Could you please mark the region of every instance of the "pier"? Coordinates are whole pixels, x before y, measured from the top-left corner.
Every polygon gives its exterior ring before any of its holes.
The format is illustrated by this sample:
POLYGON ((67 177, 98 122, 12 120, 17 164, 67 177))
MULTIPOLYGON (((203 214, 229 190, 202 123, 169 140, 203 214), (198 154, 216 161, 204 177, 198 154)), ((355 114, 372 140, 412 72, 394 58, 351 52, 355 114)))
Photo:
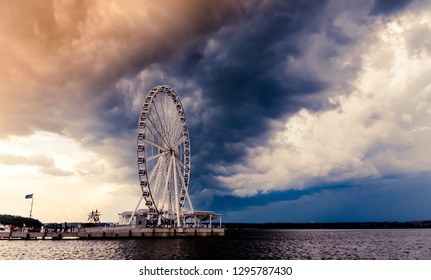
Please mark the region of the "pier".
POLYGON ((26 232, 18 231, 0 232, 0 239, 5 239, 12 240, 16 239, 25 240, 51 240, 74 239, 103 239, 136 238, 134 239, 145 238, 190 237, 212 237, 210 236, 219 237, 224 236, 225 232, 225 228, 138 228, 131 226, 119 226, 117 227, 101 227, 87 228, 74 232, 26 232))
POLYGON ((78 237, 78 233, 76 232, 64 232, 60 233, 50 232, 33 232, 13 231, 1 231, 0 234, 0 239, 6 239, 13 240, 20 239, 24 240, 39 239, 43 240, 47 239, 52 240, 60 240, 64 238, 75 239, 79 238, 78 237))

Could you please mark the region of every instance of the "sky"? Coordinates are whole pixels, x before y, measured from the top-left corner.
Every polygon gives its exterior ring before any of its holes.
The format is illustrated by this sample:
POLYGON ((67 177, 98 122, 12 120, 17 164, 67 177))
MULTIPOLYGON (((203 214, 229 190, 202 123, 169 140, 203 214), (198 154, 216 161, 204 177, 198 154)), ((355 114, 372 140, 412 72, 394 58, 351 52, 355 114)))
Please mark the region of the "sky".
POLYGON ((141 195, 136 163, 136 137, 139 112, 148 91, 159 84, 168 84, 176 90, 184 106, 191 138, 191 174, 189 191, 195 210, 210 210, 223 214, 224 222, 295 222, 402 221, 431 219, 431 77, 431 3, 424 0, 307 1, 255 0, 230 1, 190 0, 128 1, 43 0, 39 1, 0 1, 0 214, 29 215, 31 200, 24 198, 26 194, 34 194, 33 217, 45 222, 86 221, 89 211, 99 209, 102 221, 117 222, 119 212, 134 209, 141 195))

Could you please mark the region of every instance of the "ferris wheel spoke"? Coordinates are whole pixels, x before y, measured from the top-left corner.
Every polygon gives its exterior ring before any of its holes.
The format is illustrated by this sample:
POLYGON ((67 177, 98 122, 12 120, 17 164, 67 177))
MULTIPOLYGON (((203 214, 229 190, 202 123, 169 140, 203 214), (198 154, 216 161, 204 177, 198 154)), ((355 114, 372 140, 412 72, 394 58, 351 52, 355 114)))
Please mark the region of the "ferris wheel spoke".
POLYGON ((171 139, 169 139, 170 141, 174 140, 172 138, 175 128, 176 124, 175 122, 176 108, 173 106, 175 106, 175 102, 172 107, 171 105, 169 109, 170 117, 168 122, 169 124, 169 130, 170 134, 169 134, 171 139))
POLYGON ((151 123, 157 132, 157 133, 161 138, 166 145, 169 146, 168 142, 167 142, 163 136, 157 128, 154 123, 150 117, 148 117, 148 119, 151 123))
POLYGON ((185 166, 184 165, 178 157, 175 157, 175 163, 177 166, 176 168, 182 178, 181 170, 183 170, 185 166))
POLYGON ((175 134, 176 143, 175 146, 176 147, 182 143, 187 137, 185 135, 184 137, 181 130, 177 130, 175 134))
POLYGON ((157 170, 157 176, 156 174, 155 184, 153 188, 153 191, 156 195, 156 203, 160 206, 161 206, 160 201, 159 201, 161 197, 160 194, 160 190, 161 186, 163 183, 164 173, 164 169, 165 171, 166 167, 163 160, 160 160, 160 162, 159 166, 157 170))
MULTIPOLYGON (((149 132, 149 136, 151 136, 155 141, 159 142, 163 142, 164 141, 159 139, 161 138, 158 133, 154 133, 154 131, 148 126, 147 128, 149 132)), ((146 137, 145 138, 146 140, 150 140, 149 139, 150 137, 146 137)), ((151 141, 156 144, 160 146, 160 145, 155 142, 151 140, 149 141, 151 141)), ((159 143, 162 144, 164 143, 159 143)))
POLYGON ((168 149, 165 147, 163 147, 152 141, 147 139, 144 139, 143 142, 159 149, 163 152, 164 152, 168 149))
POLYGON ((166 122, 166 117, 164 108, 164 104, 166 104, 166 95, 163 95, 163 98, 160 98, 160 105, 163 117, 164 122, 166 122))
POLYGON ((175 110, 174 119, 174 123, 173 134, 172 134, 174 142, 181 134, 182 126, 180 122, 179 115, 179 114, 176 108, 175 110))
POLYGON ((184 136, 179 139, 177 141, 174 146, 176 148, 182 144, 184 143, 184 141, 188 138, 184 136))
POLYGON ((162 156, 168 153, 169 153, 169 151, 165 151, 161 153, 159 153, 150 157, 145 160, 148 162, 149 162, 162 156))
POLYGON ((163 121, 162 121, 158 112, 156 104, 154 104, 154 108, 158 119, 160 124, 161 129, 163 132, 167 140, 168 137, 168 134, 167 134, 165 129, 163 125, 163 121))
POLYGON ((166 117, 165 122, 166 120, 166 125, 167 129, 169 129, 171 124, 170 122, 171 116, 171 109, 168 103, 168 97, 166 94, 164 97, 165 105, 167 106, 165 107, 166 111, 166 117))
POLYGON ((157 204, 159 208, 162 207, 163 207, 159 202, 160 198, 159 191, 161 183, 161 175, 162 177, 164 167, 163 166, 162 161, 159 161, 160 164, 159 165, 157 170, 158 170, 155 181, 153 191, 154 193, 153 198, 156 203, 156 206, 157 204))
POLYGON ((175 156, 175 157, 182 168, 185 168, 185 165, 183 161, 176 155, 175 156))
MULTIPOLYGON (((168 168, 167 172, 167 176, 163 179, 165 179, 165 185, 163 191, 162 200, 161 204, 163 208, 164 207, 166 196, 169 195, 168 189, 169 187, 169 179, 171 170, 171 166, 169 163, 167 167, 168 168)), ((168 202, 169 204, 169 201, 168 202)))
POLYGON ((185 186, 186 185, 185 182, 184 176, 181 171, 181 167, 177 159, 175 162, 175 163, 177 167, 176 170, 181 183, 181 186, 185 186))
POLYGON ((178 160, 176 160, 178 177, 180 178, 181 186, 183 187, 180 189, 185 191, 184 196, 183 198, 181 193, 181 197, 182 207, 184 207, 185 203, 186 198, 192 211, 194 211, 193 205, 192 205, 190 197, 188 192, 188 188, 185 182, 185 179, 183 174, 181 171, 180 165, 178 160))
POLYGON ((177 170, 182 184, 184 185, 182 186, 186 186, 186 180, 182 171, 184 171, 185 167, 183 166, 181 166, 181 161, 177 159, 176 162, 177 166, 177 170))
POLYGON ((172 157, 173 174, 174 180, 175 199, 175 211, 177 215, 177 221, 178 225, 180 222, 179 217, 180 219, 179 210, 179 204, 178 187, 178 183, 176 167, 175 159, 176 158, 172 157))
MULTIPOLYGON (((165 130, 167 133, 168 129, 168 124, 166 114, 166 108, 167 104, 166 99, 166 94, 165 94, 159 98, 159 102, 162 113, 164 126, 165 126, 165 130)), ((167 141, 168 142, 169 142, 168 138, 167 141)))
POLYGON ((148 178, 148 180, 149 184, 152 180, 154 176, 157 172, 156 172, 160 165, 161 161, 162 160, 158 160, 156 164, 150 172, 150 174, 148 178))
POLYGON ((172 119, 174 126, 173 124, 172 131, 172 135, 174 138, 174 140, 177 139, 178 136, 180 131, 182 130, 182 126, 180 122, 178 109, 174 108, 173 121, 172 119))
POLYGON ((165 110, 163 104, 166 104, 166 95, 164 95, 162 100, 162 98, 160 98, 160 106, 162 111, 164 123, 166 124, 166 117, 165 110))

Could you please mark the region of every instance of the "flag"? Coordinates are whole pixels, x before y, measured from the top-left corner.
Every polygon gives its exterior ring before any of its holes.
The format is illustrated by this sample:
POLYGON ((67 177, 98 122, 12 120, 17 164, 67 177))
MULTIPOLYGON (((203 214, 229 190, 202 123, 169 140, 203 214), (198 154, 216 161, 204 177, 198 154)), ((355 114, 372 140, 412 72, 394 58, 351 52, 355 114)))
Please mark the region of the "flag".
POLYGON ((33 198, 33 194, 29 194, 25 196, 25 199, 32 199, 33 198))

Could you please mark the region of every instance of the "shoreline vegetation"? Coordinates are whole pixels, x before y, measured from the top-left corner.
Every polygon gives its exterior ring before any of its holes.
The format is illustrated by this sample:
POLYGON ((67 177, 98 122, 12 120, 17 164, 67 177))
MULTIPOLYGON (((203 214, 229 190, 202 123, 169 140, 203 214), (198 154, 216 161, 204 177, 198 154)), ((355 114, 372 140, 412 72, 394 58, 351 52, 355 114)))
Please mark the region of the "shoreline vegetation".
POLYGON ((391 229, 416 228, 431 228, 431 220, 417 220, 419 221, 396 222, 340 222, 322 223, 318 222, 302 223, 224 223, 225 229, 383 229, 387 228, 391 229))
POLYGON ((22 227, 24 224, 27 228, 28 227, 40 228, 43 224, 39 220, 32 218, 6 214, 0 214, 0 224, 5 225, 10 225, 18 227, 22 227))

